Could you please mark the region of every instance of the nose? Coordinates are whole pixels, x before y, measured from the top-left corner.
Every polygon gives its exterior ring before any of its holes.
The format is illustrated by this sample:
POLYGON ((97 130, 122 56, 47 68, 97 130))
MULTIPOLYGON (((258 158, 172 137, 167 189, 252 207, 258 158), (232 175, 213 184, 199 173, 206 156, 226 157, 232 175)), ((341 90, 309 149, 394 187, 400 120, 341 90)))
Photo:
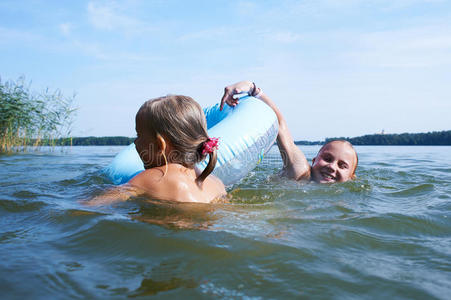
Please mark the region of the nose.
POLYGON ((326 165, 327 171, 331 173, 331 174, 335 174, 338 168, 337 162, 333 161, 335 162, 330 162, 330 163, 326 165))

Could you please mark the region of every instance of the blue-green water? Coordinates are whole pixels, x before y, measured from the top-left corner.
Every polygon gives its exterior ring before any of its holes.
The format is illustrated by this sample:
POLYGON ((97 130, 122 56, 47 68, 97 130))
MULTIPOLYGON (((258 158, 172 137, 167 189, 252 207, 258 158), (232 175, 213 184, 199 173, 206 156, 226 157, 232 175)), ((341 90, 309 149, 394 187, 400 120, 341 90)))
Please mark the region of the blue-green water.
MULTIPOLYGON (((356 299, 366 298, 431 299, 449 299, 451 286, 451 147, 357 147, 360 161, 357 181, 331 185, 301 184, 274 176, 281 164, 277 149, 273 148, 262 164, 240 183, 232 187, 230 204, 204 205, 172 205, 141 198, 101 208, 86 207, 79 202, 94 196, 111 186, 99 172, 122 147, 75 147, 70 149, 0 156, 0 299, 7 299, 142 298, 241 299, 325 298, 356 299)), ((310 159, 319 147, 301 147, 310 159)))

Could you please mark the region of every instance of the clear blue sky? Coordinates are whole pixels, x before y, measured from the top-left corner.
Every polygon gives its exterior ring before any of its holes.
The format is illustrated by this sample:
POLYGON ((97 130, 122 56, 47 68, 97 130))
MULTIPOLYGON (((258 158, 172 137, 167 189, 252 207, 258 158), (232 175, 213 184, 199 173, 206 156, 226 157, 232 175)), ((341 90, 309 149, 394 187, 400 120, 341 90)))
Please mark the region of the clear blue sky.
POLYGON ((136 0, 124 1, 20 1, 0 0, 0 75, 3 81, 25 75, 35 90, 60 88, 67 96, 77 92, 76 102, 79 109, 73 132, 75 136, 134 135, 134 114, 145 100, 170 93, 185 94, 193 97, 204 107, 220 100, 224 86, 243 79, 253 80, 278 103, 296 140, 314 140, 337 136, 354 136, 379 132, 384 128, 387 133, 420 132, 451 129, 451 0, 317 0, 295 1, 235 1, 231 0, 191 1, 136 0))

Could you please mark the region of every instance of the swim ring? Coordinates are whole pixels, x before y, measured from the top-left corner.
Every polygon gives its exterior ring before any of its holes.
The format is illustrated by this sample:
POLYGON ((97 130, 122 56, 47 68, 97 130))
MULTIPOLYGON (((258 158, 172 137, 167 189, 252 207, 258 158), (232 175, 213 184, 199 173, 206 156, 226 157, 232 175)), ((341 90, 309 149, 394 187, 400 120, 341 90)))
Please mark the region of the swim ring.
MULTIPOLYGON (((219 148, 217 154, 217 165, 212 173, 222 180, 225 185, 230 185, 238 182, 257 166, 274 143, 278 133, 278 123, 276 115, 271 108, 259 100, 252 97, 244 97, 240 99, 240 104, 235 107, 225 106, 221 112, 219 104, 203 109, 206 117, 209 136, 219 138, 219 148)), ((103 171, 114 184, 122 184, 127 182, 137 174, 145 169, 133 143, 119 153, 103 171)), ((206 167, 208 162, 208 158, 195 166, 202 170, 206 167)))

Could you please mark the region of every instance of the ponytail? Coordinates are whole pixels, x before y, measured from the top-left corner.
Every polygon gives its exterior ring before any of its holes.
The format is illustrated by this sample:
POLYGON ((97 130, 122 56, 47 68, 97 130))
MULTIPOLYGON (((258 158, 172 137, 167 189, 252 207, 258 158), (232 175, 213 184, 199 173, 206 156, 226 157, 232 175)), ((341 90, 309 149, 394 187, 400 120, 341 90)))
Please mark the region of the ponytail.
POLYGON ((207 138, 207 140, 201 144, 201 145, 198 150, 202 155, 209 154, 209 161, 206 168, 202 171, 202 173, 196 178, 196 182, 200 187, 203 183, 203 182, 214 169, 217 161, 217 153, 218 145, 219 141, 218 138, 207 138))
POLYGON ((196 179, 196 183, 200 186, 201 186, 203 182, 211 173, 214 169, 217 161, 217 150, 215 149, 210 153, 209 154, 209 161, 206 168, 202 171, 202 172, 196 179))

